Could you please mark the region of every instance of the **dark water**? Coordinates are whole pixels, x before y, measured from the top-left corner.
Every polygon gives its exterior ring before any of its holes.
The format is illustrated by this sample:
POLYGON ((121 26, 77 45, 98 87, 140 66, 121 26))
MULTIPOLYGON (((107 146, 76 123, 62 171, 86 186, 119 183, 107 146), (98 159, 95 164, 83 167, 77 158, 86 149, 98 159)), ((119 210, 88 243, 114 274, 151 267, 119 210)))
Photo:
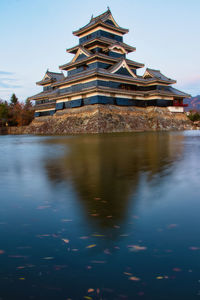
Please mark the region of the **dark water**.
POLYGON ((0 136, 0 296, 0 300, 31 299, 149 299, 174 299, 191 300, 200 298, 200 133, 197 131, 180 133, 147 133, 61 137, 0 136))

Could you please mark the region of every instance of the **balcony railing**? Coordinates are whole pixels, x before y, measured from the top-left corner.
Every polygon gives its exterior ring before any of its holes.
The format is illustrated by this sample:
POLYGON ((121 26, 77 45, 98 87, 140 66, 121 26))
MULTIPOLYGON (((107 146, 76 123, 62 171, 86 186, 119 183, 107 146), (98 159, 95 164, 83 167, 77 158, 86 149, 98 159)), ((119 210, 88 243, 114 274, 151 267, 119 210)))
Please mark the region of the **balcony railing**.
POLYGON ((178 103, 173 103, 173 106, 180 107, 188 107, 188 104, 178 103))

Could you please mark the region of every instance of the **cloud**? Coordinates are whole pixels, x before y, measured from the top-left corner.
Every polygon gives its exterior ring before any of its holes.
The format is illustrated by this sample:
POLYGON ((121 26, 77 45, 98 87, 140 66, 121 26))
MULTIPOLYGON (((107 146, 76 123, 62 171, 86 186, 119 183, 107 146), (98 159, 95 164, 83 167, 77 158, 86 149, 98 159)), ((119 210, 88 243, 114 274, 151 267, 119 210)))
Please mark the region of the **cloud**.
POLYGON ((4 71, 0 70, 0 75, 14 75, 16 73, 4 71))
POLYGON ((0 70, 0 88, 7 89, 9 90, 17 88, 21 88, 22 86, 17 83, 19 81, 15 78, 14 77, 15 73, 4 71, 0 70))
POLYGON ((8 89, 17 88, 21 88, 22 86, 21 85, 11 84, 5 83, 3 80, 2 82, 0 78, 0 88, 8 89))

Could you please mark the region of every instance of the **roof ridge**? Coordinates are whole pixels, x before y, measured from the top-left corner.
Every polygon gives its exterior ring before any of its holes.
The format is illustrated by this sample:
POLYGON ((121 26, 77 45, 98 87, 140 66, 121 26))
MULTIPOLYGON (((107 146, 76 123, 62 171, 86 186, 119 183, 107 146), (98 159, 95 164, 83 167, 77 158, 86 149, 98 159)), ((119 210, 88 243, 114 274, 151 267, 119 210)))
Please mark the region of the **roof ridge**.
POLYGON ((159 72, 161 73, 161 71, 159 70, 148 68, 145 69, 147 70, 159 72))
POLYGON ((105 12, 99 15, 98 15, 95 17, 92 16, 91 21, 93 20, 100 19, 108 14, 111 14, 111 12, 109 8, 105 11, 105 12))
POLYGON ((47 73, 56 74, 60 75, 64 75, 63 72, 54 72, 47 70, 46 74, 47 73))

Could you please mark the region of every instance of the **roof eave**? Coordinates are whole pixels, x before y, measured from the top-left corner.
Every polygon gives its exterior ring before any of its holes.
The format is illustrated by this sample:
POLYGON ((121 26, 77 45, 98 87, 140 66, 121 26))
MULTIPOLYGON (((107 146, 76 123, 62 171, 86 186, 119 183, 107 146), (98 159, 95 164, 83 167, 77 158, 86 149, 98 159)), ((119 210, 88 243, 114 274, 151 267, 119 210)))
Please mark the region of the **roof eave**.
POLYGON ((115 27, 111 25, 109 25, 101 21, 97 21, 97 22, 89 26, 84 28, 85 27, 78 29, 80 30, 73 31, 73 35, 78 36, 78 37, 82 34, 98 26, 103 26, 114 31, 119 32, 123 34, 125 34, 129 32, 129 29, 127 29, 120 27, 115 27))
POLYGON ((46 85, 47 84, 52 83, 56 80, 50 79, 46 81, 40 81, 36 82, 37 85, 42 86, 46 85))

